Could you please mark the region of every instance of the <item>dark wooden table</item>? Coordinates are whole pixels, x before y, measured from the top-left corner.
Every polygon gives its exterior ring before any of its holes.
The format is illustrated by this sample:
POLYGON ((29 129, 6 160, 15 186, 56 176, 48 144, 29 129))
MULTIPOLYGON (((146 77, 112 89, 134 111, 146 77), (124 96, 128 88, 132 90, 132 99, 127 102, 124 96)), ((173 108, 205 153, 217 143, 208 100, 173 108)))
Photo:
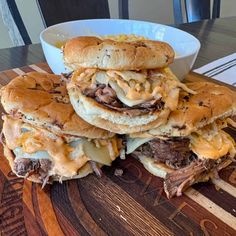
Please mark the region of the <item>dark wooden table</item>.
MULTIPOLYGON (((177 27, 192 34, 197 37, 200 41, 202 46, 195 64, 194 67, 195 68, 199 67, 214 60, 227 55, 231 53, 236 52, 236 17, 232 17, 228 18, 224 18, 213 20, 207 20, 199 22, 191 23, 184 24, 176 26, 177 27)), ((44 61, 45 59, 40 44, 33 44, 33 45, 18 47, 4 49, 0 49, 0 71, 23 66, 44 61)))
MULTIPOLYGON (((180 197, 168 200, 164 193, 162 179, 154 176, 147 172, 140 163, 131 157, 124 160, 117 159, 112 166, 103 168, 103 177, 99 179, 94 174, 78 180, 72 180, 47 186, 42 190, 40 186, 29 181, 16 177, 11 171, 7 161, 3 154, 2 145, 0 145, 0 235, 93 235, 153 235, 163 236, 168 235, 192 236, 198 235, 231 236, 236 235, 236 162, 220 172, 220 178, 212 183, 205 183, 194 185, 180 197), (114 174, 116 169, 123 169, 123 175, 118 177, 114 174)), ((181 25, 178 27, 195 35, 203 44, 195 65, 196 68, 216 59, 236 51, 236 17, 232 18, 220 19, 181 25)), ((42 51, 41 46, 38 44, 22 47, 0 50, 0 71, 8 70, 0 73, 0 86, 5 85, 20 72, 28 72, 36 68, 46 71, 50 71, 47 65, 39 62, 45 61, 42 51), (29 67, 25 65, 37 63, 36 67, 29 67), (20 70, 10 70, 21 66, 20 70)), ((191 73, 190 77, 194 80, 205 79, 201 76, 191 73)))

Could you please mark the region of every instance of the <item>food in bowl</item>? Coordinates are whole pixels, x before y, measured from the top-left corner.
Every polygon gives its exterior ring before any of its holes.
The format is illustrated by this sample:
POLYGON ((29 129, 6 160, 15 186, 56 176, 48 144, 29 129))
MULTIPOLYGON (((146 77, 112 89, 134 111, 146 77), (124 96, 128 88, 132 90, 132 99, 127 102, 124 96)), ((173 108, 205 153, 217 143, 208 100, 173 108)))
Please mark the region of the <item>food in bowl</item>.
POLYGON ((193 36, 188 33, 170 26, 148 22, 131 20, 109 19, 98 19, 94 20, 81 20, 63 23, 52 26, 46 29, 40 34, 40 38, 42 46, 47 62, 54 73, 57 74, 69 72, 68 68, 65 67, 61 50, 55 46, 56 42, 61 41, 66 41, 74 37, 87 35, 88 36, 120 35, 125 34, 129 35, 132 34, 144 37, 153 40, 157 40, 166 42, 170 44, 174 50, 176 54, 174 62, 170 67, 171 67, 174 73, 179 79, 183 79, 185 75, 189 72, 192 67, 200 48, 200 42, 193 36))
MULTIPOLYGON (((100 35, 96 36, 102 39, 109 39, 120 42, 125 41, 129 42, 134 41, 149 39, 145 37, 132 34, 127 34, 129 35, 123 34, 120 34, 116 35, 112 35, 98 36, 100 35)), ((57 48, 61 48, 65 45, 67 41, 59 41, 55 43, 55 45, 57 48)))
POLYGON ((55 47, 59 48, 60 50, 66 43, 66 41, 58 41, 55 43, 55 47))

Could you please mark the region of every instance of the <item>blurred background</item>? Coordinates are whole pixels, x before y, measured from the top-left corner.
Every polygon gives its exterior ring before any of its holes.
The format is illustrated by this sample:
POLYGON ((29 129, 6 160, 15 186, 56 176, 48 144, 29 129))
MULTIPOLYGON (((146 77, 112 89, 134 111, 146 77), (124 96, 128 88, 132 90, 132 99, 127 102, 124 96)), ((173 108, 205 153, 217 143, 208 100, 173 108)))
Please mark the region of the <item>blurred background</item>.
MULTIPOLYGON (((154 22, 166 24, 174 24, 173 5, 172 0, 129 0, 129 18, 132 19, 144 20, 154 22)), ((35 0, 16 0, 16 3, 24 23, 31 39, 33 43, 39 43, 39 34, 44 28, 43 22, 35 0)), ((220 17, 228 17, 236 15, 236 0, 223 0, 221 4, 220 17)), ((0 17, 0 48, 12 47, 13 45, 9 36, 8 30, 6 26, 4 25, 2 17, 0 17)), ((111 18, 118 18, 118 0, 109 0, 109 6, 111 18)))

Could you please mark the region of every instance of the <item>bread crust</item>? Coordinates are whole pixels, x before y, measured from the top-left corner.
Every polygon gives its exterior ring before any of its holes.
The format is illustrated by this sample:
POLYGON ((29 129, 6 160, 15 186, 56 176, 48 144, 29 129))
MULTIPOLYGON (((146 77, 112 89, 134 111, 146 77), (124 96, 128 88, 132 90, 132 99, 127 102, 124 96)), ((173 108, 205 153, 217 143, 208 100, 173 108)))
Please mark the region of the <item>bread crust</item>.
POLYGON ((78 69, 79 67, 92 68, 99 68, 105 70, 111 69, 118 70, 132 70, 149 69, 160 68, 165 67, 172 63, 174 59, 174 51, 170 45, 164 42, 148 40, 143 40, 132 42, 118 42, 111 40, 107 39, 103 40, 99 38, 95 37, 85 36, 74 38, 66 42, 63 50, 64 54, 64 58, 65 64, 69 67, 74 70, 78 69))
POLYGON ((179 102, 178 107, 175 111, 171 112, 168 121, 168 123, 156 129, 152 129, 146 132, 134 134, 131 135, 134 137, 148 137, 157 135, 174 136, 186 136, 193 132, 198 130, 206 125, 211 123, 218 119, 223 119, 227 117, 232 116, 236 114, 236 92, 224 86, 223 86, 208 82, 193 82, 185 84, 190 88, 198 93, 194 95, 186 95, 184 92, 180 94, 180 98, 179 102))
POLYGON ((157 127, 165 123, 170 112, 169 108, 160 111, 156 111, 151 114, 147 114, 141 115, 135 117, 131 117, 127 114, 125 114, 121 111, 117 111, 109 108, 97 102, 92 98, 86 96, 82 94, 79 88, 74 84, 68 84, 67 87, 70 98, 71 103, 74 108, 77 114, 86 121, 91 124, 114 133, 123 134, 145 131, 155 127, 157 127))
POLYGON ((44 73, 32 72, 25 75, 17 77, 1 89, 1 102, 6 112, 18 118, 20 118, 24 121, 40 127, 46 128, 60 135, 69 135, 90 138, 107 138, 115 135, 114 134, 91 125, 79 117, 74 111, 70 103, 65 84, 60 80, 60 76, 44 73))

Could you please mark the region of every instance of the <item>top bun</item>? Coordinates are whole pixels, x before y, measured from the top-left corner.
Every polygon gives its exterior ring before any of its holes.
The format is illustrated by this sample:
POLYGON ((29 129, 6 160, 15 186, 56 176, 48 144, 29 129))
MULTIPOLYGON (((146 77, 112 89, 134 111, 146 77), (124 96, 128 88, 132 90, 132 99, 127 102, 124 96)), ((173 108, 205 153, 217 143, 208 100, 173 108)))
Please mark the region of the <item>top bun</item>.
POLYGON ((131 42, 119 42, 108 39, 103 40, 99 38, 95 37, 84 36, 75 38, 68 40, 64 47, 64 58, 65 64, 69 67, 74 70, 78 69, 79 67, 92 68, 97 68, 105 70, 113 69, 114 70, 132 70, 149 69, 160 68, 165 67, 172 63, 174 58, 174 52, 172 48, 169 44, 163 42, 157 41, 147 40, 143 40, 131 42))
POLYGON ((133 137, 137 137, 164 136, 186 136, 211 123, 218 119, 223 119, 231 116, 236 115, 236 92, 224 86, 218 85, 213 83, 205 82, 192 82, 190 83, 186 83, 187 87, 197 92, 197 93, 193 95, 184 93, 183 91, 180 95, 179 103, 177 109, 170 114, 167 124, 166 124, 155 129, 150 130, 145 133, 139 133, 133 134, 133 137))
POLYGON ((71 104, 70 103, 65 84, 65 82, 61 81, 60 76, 44 73, 32 72, 21 76, 19 76, 14 79, 7 85, 1 89, 1 102, 6 112, 14 116, 20 118, 24 121, 40 127, 46 128, 60 135, 69 135, 90 138, 107 138, 113 136, 114 134, 99 128, 92 126, 83 120, 75 113, 71 104))

